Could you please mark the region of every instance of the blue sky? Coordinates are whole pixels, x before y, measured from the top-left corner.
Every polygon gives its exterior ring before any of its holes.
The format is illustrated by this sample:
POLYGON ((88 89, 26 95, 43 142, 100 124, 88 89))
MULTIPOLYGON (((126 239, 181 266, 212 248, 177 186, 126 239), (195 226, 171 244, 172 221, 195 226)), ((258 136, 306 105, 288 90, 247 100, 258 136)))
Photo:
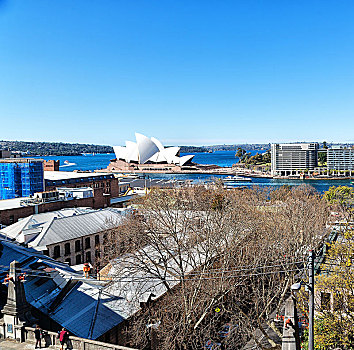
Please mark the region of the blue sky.
POLYGON ((159 138, 166 144, 187 144, 191 145, 301 141, 315 141, 354 142, 354 1, 268 0, 124 0, 0 0, 0 139, 13 140, 54 141, 105 144, 122 144, 127 139, 133 140, 135 131, 159 138))

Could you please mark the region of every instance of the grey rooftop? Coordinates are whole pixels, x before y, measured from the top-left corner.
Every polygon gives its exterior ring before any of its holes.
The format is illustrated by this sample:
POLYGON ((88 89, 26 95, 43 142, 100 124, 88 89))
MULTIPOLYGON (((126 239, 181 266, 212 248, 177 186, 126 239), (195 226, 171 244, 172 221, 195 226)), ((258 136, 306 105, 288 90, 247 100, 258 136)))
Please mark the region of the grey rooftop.
POLYGON ((74 208, 57 211, 31 215, 1 230, 0 232, 10 238, 15 239, 21 243, 28 243, 29 246, 36 247, 44 247, 48 245, 70 240, 103 231, 119 224, 123 219, 122 210, 113 208, 109 208, 98 210, 94 210, 87 208, 74 208))

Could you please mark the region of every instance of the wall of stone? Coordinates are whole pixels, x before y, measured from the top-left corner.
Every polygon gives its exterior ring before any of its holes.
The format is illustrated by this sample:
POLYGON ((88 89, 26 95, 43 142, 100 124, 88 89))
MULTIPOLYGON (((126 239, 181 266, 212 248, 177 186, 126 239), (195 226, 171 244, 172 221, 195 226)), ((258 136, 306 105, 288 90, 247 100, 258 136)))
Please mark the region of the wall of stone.
POLYGON ((70 265, 75 265, 84 263, 88 262, 92 264, 95 269, 96 265, 96 258, 99 257, 98 252, 101 252, 101 244, 103 241, 103 236, 104 232, 97 232, 97 233, 74 239, 50 245, 48 245, 48 255, 54 259, 61 262, 66 262, 70 265), (76 241, 80 241, 80 248, 76 250, 76 241), (60 248, 60 256, 56 256, 55 254, 58 249, 58 245, 60 248), (65 250, 66 243, 70 246, 70 250, 65 250), (88 247, 86 239, 88 239, 90 243, 88 247), (80 262, 76 257, 80 256, 80 262), (95 237, 98 236, 98 238, 95 237))
MULTIPOLYGON (((137 350, 137 349, 106 343, 98 341, 92 340, 71 336, 69 336, 68 343, 68 348, 74 350, 137 350)), ((35 337, 34 332, 35 328, 28 327, 14 326, 14 330, 16 335, 15 339, 20 342, 25 342, 31 344, 35 344, 35 337)), ((45 331, 45 335, 41 345, 46 347, 53 346, 60 346, 60 343, 56 332, 45 331)), ((5 324, 2 322, 0 322, 0 338, 4 338, 5 330, 5 324)))

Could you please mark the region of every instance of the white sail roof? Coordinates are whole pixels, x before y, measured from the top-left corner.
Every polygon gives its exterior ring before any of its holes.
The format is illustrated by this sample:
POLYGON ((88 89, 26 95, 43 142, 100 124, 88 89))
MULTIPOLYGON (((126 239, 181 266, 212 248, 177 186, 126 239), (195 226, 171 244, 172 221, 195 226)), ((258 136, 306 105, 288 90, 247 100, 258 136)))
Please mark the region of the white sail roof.
POLYGON ((193 159, 194 155, 189 155, 181 157, 178 156, 181 147, 169 147, 165 148, 159 140, 153 137, 149 138, 139 133, 135 133, 136 142, 129 141, 125 141, 126 147, 118 146, 113 146, 114 151, 117 159, 123 160, 127 162, 136 162, 140 164, 144 164, 148 162, 157 163, 163 163, 174 164, 182 166, 193 159))
POLYGON ((141 134, 137 133, 135 133, 135 138, 136 136, 138 150, 139 158, 139 163, 142 164, 146 163, 149 159, 151 157, 158 152, 159 152, 159 148, 157 146, 152 140, 145 136, 141 134))
POLYGON ((136 143, 130 141, 126 141, 126 153, 125 157, 127 162, 134 161, 138 162, 137 161, 139 160, 139 154, 138 150, 137 145, 136 143))

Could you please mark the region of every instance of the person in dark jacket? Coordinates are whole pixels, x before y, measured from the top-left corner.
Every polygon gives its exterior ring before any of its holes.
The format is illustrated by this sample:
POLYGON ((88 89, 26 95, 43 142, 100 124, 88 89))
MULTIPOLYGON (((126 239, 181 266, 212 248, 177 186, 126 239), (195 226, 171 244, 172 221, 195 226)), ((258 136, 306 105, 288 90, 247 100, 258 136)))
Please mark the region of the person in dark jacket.
POLYGON ((42 330, 39 325, 37 324, 34 332, 36 341, 35 348, 39 347, 40 349, 41 347, 42 330))

